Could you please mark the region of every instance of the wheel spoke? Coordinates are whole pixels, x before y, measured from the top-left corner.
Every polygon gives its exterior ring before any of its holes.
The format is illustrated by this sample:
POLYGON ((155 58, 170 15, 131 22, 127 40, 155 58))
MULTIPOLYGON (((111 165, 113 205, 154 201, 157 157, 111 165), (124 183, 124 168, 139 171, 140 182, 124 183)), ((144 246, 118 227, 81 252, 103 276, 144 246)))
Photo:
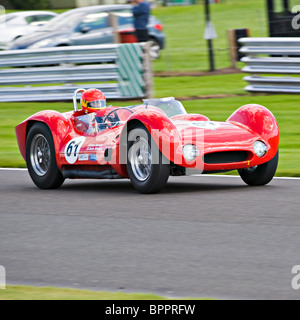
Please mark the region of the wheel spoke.
POLYGON ((131 160, 130 159, 132 169, 135 176, 139 181, 145 181, 149 176, 150 175, 152 166, 151 165, 151 151, 147 141, 143 137, 139 137, 133 145, 133 149, 131 160))
POLYGON ((31 143, 30 152, 30 156, 31 162, 33 169, 37 175, 42 176, 46 174, 49 169, 50 161, 50 148, 47 140, 42 134, 38 134, 36 135, 35 135, 31 143))

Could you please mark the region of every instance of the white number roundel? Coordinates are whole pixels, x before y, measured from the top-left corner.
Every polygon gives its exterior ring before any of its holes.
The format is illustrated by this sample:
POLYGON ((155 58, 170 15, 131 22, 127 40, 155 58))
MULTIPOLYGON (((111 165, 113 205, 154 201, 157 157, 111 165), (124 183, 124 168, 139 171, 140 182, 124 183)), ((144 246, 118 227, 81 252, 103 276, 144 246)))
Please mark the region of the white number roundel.
POLYGON ((65 157, 68 163, 72 164, 75 163, 78 158, 79 152, 86 138, 84 137, 76 137, 69 141, 66 146, 64 152, 65 157))

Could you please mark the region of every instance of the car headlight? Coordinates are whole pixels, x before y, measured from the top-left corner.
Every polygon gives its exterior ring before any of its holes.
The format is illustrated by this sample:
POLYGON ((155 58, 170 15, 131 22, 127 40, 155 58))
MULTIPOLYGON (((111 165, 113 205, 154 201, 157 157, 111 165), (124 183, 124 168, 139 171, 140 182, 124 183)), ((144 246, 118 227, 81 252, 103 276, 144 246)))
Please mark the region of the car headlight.
POLYGON ((183 150, 182 148, 184 158, 188 161, 192 161, 196 159, 200 154, 200 152, 197 146, 192 144, 187 144, 183 146, 183 150))
POLYGON ((266 153, 268 149, 267 148, 266 144, 263 142, 258 140, 254 142, 254 150, 255 154, 259 157, 263 157, 266 153))

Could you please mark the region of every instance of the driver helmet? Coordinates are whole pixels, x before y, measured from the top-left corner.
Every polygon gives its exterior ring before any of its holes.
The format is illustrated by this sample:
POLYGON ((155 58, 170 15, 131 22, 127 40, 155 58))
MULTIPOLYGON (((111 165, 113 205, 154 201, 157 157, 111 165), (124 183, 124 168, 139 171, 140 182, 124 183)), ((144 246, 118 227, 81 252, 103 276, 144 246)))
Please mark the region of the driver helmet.
POLYGON ((81 105, 83 110, 87 113, 91 112, 95 112, 99 110, 104 110, 106 107, 106 99, 102 91, 97 89, 92 88, 85 91, 81 96, 81 105))

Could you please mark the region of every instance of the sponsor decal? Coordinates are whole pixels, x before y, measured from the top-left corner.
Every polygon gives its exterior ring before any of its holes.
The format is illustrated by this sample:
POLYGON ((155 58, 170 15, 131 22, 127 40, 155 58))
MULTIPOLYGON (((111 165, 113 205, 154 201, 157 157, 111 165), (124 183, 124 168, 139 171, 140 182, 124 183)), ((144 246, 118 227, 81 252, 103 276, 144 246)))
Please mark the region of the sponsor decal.
POLYGON ((103 149, 103 144, 90 144, 88 145, 86 150, 89 151, 98 151, 103 149))
POLYGON ((97 159, 97 155, 95 154, 90 154, 89 156, 89 160, 94 161, 98 160, 97 159))
POLYGON ((78 160, 81 161, 87 161, 89 157, 88 158, 88 154, 79 154, 78 160))
POLYGON ((173 123, 178 126, 182 125, 191 127, 195 127, 203 129, 206 129, 214 131, 219 127, 220 127, 220 124, 216 122, 210 121, 190 121, 177 120, 173 121, 173 123))

